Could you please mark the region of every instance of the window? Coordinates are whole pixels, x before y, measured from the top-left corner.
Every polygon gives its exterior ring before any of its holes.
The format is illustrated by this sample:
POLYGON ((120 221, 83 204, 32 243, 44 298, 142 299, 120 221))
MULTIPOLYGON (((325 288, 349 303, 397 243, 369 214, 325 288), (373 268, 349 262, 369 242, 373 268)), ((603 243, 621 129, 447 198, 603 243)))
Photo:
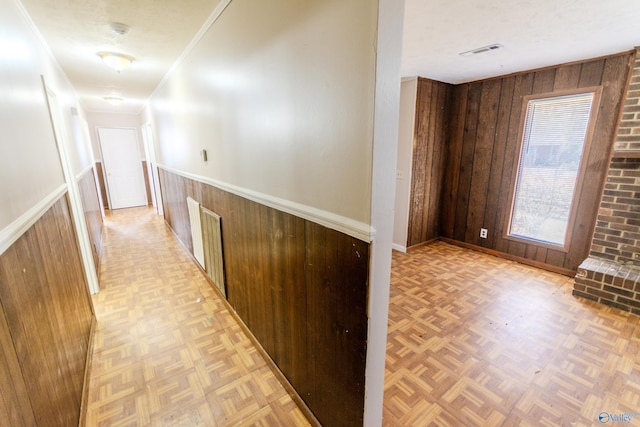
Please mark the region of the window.
POLYGON ((594 96, 594 92, 547 98, 532 99, 528 101, 527 107, 510 224, 509 236, 542 242, 553 245, 564 246, 571 217, 572 206, 581 163, 594 96))

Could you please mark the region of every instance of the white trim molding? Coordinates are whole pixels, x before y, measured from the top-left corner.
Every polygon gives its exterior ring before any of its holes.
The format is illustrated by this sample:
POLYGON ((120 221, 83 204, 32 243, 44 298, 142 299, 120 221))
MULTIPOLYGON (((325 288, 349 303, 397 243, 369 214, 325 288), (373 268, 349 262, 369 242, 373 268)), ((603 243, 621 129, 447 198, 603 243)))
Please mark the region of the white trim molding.
POLYGON ((394 243, 392 243, 392 249, 400 252, 405 253, 407 252, 407 248, 404 246, 394 243))
POLYGON ((15 220, 0 231, 0 256, 9 248, 25 233, 63 196, 67 193, 68 189, 67 184, 63 184, 15 220))
POLYGON ((93 165, 89 165, 83 170, 75 176, 76 180, 76 182, 79 182, 85 175, 91 171, 93 171, 93 165))
POLYGON ((331 229, 341 232, 350 236, 369 243, 373 241, 375 237, 375 231, 370 225, 346 217, 291 201, 269 195, 205 177, 174 169, 167 166, 158 164, 157 166, 164 170, 186 178, 206 184, 275 209, 288 213, 324 226, 331 229))

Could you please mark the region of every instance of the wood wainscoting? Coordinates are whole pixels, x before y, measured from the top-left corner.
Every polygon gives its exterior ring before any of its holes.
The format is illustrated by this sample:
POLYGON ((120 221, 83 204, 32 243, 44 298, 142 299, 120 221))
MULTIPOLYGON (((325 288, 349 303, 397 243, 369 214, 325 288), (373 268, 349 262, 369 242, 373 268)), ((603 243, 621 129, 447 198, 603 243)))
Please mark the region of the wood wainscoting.
POLYGON ((614 138, 633 55, 629 52, 594 60, 516 74, 503 77, 454 86, 451 110, 449 151, 444 186, 442 218, 442 237, 486 248, 518 258, 531 260, 542 266, 546 265, 573 272, 587 256, 614 138), (552 249, 544 245, 511 240, 505 237, 515 176, 514 170, 518 163, 519 134, 522 126, 523 97, 534 94, 553 94, 560 91, 601 86, 602 93, 591 146, 582 160, 587 163, 587 171, 582 188, 577 188, 575 200, 576 217, 566 251, 552 249), (488 239, 479 239, 480 227, 488 229, 488 239))
POLYGON ((320 422, 328 426, 348 426, 363 425, 364 391, 367 328, 367 301, 369 244, 331 229, 246 199, 211 186, 161 169, 160 174, 165 220, 185 246, 193 253, 186 197, 191 197, 203 206, 221 216, 227 297, 230 304, 320 422))
POLYGON ((0 404, 0 423, 13 426, 58 426, 63 427, 77 425, 79 421, 87 356, 91 337, 90 331, 94 316, 66 193, 37 222, 0 256, 0 338, 2 366, 0 370, 0 389, 4 404, 0 404))
POLYGON ((99 188, 104 209, 109 209, 108 198, 106 188, 105 180, 104 171, 102 164, 102 162, 96 162, 95 165, 96 171, 96 175, 98 180, 97 184, 99 188))
POLYGON ((102 254, 102 238, 103 222, 101 208, 99 201, 97 190, 98 185, 95 180, 93 169, 89 169, 81 178, 78 182, 78 185, 84 210, 84 214, 90 240, 92 253, 97 274, 99 274, 99 267, 102 254))
POLYGON ((422 78, 418 78, 416 105, 416 113, 412 165, 410 206, 409 213, 408 246, 413 246, 433 240, 441 235, 442 188, 443 184, 447 157, 449 120, 448 116, 450 100, 453 86, 449 84, 422 78))

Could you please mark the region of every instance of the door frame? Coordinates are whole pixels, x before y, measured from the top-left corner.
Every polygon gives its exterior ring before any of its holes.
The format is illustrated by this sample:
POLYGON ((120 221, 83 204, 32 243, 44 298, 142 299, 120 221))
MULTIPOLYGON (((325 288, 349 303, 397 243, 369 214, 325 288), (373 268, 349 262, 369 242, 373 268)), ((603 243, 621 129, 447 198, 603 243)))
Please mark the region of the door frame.
MULTIPOLYGON (((134 131, 136 142, 136 151, 138 156, 138 160, 141 169, 142 165, 142 157, 140 151, 140 143, 138 135, 138 128, 127 126, 105 126, 99 125, 95 127, 96 129, 96 134, 98 138, 98 144, 100 151, 102 166, 102 171, 108 203, 110 211, 114 209, 112 202, 108 179, 107 178, 108 173, 104 153, 102 141, 100 135, 100 129, 109 129, 132 130, 134 131)), ((146 199, 146 189, 144 189, 145 197, 146 199)), ((148 206, 149 199, 145 203, 148 206)), ((143 175, 143 186, 145 185, 143 175)))
POLYGON ((44 76, 41 75, 41 80, 49 114, 54 138, 58 152, 60 161, 63 171, 64 178, 67 185, 67 191, 71 213, 73 218, 75 232, 77 239, 88 287, 88 291, 92 294, 97 294, 99 291, 99 283, 94 262, 90 239, 79 188, 76 178, 73 172, 73 164, 68 149, 68 144, 65 123, 56 93, 46 82, 44 76))

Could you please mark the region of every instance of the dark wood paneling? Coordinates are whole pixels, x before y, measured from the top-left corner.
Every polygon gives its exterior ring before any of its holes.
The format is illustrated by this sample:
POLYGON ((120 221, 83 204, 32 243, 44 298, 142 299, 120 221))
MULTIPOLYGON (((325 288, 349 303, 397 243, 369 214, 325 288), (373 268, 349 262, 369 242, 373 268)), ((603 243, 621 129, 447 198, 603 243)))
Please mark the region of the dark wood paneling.
POLYGON ((149 174, 147 166, 147 162, 144 160, 142 160, 142 168, 145 185, 146 194, 148 205, 152 205, 151 187, 150 185, 149 178, 149 174))
POLYGON ((369 244, 303 219, 160 169, 160 177, 166 221, 186 246, 191 249, 186 197, 190 196, 221 216, 227 295, 230 304, 300 396, 323 425, 340 426, 362 425, 364 405, 364 378, 366 353, 367 315, 366 309, 369 254, 369 244))
POLYGON ((467 225, 465 235, 465 241, 479 243, 479 229, 483 226, 489 180, 491 171, 491 162, 496 134, 495 130, 497 126, 497 115, 500 98, 501 80, 490 80, 483 83, 480 92, 480 101, 478 117, 478 123, 475 137, 476 141, 473 152, 470 188, 486 189, 483 191, 470 191, 468 199, 469 206, 475 207, 467 211, 467 225))
POLYGON ((96 162, 95 165, 96 169, 96 173, 98 180, 98 186, 102 200, 104 208, 108 209, 109 208, 104 175, 102 164, 101 162, 96 162))
POLYGON ((88 230, 96 272, 99 273, 99 267, 102 254, 102 236, 103 222, 101 208, 99 202, 96 182, 94 176, 94 171, 90 170, 82 177, 78 183, 81 198, 84 210, 85 219, 88 230))
MULTIPOLYGON (((37 425, 46 426, 64 426, 77 425, 80 413, 86 359, 89 346, 90 332, 93 315, 85 277, 66 195, 57 202, 22 236, 5 252, 0 256, 0 298, 30 402, 37 425)), ((3 346, 3 352, 12 351, 3 346)))
POLYGON ((456 204, 459 185, 462 150, 467 98, 469 86, 468 84, 454 86, 452 93, 452 98, 450 111, 448 151, 445 172, 446 170, 446 177, 443 188, 442 225, 441 232, 443 236, 453 236, 455 225, 455 221, 457 204, 456 204))
POLYGON ((0 304, 0 415, 0 424, 8 426, 26 427, 35 425, 35 418, 26 386, 11 337, 9 329, 2 304, 0 304))
POLYGON ((480 100, 480 96, 482 87, 481 83, 468 84, 466 107, 466 112, 464 118, 464 130, 462 136, 462 149, 460 162, 458 166, 459 170, 458 184, 455 211, 455 225, 453 231, 453 235, 456 240, 464 241, 466 234, 467 226, 466 222, 468 215, 473 162, 475 151, 475 144, 477 132, 480 100))
POLYGON ((448 165, 445 180, 442 235, 445 237, 569 271, 575 271, 580 263, 586 258, 597 212, 600 191, 603 185, 614 136, 616 122, 622 103, 624 87, 633 55, 627 54, 529 72, 457 86, 453 92, 448 165), (584 189, 579 189, 576 198, 576 218, 567 252, 550 249, 540 245, 505 239, 517 163, 523 106, 523 97, 532 94, 548 94, 553 97, 553 92, 602 86, 602 93, 592 143, 584 160, 587 164, 584 189), (479 239, 480 227, 488 228, 488 239, 479 239))
POLYGON ((448 124, 449 106, 452 87, 448 84, 420 78, 418 82, 416 104, 416 120, 414 136, 411 183, 411 201, 409 213, 408 246, 413 246, 428 241, 437 237, 441 234, 442 189, 446 162, 446 146, 449 128, 448 124))

